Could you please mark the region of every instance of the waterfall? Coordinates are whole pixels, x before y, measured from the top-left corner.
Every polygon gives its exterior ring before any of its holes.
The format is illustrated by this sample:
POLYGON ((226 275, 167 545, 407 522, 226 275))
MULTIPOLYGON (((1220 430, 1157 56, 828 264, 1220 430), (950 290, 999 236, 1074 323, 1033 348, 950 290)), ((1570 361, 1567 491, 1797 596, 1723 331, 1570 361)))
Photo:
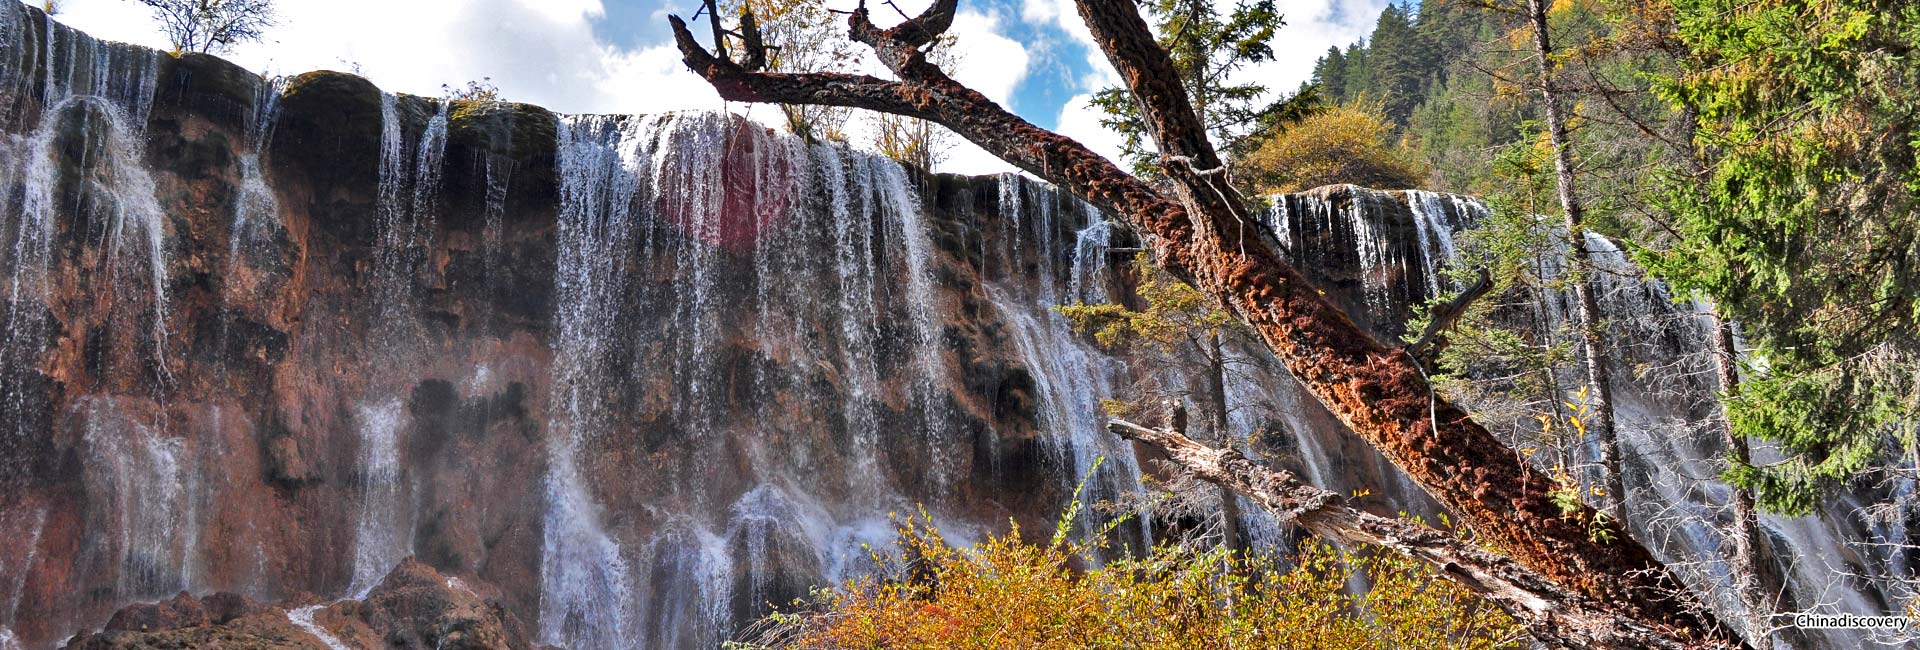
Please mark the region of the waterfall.
POLYGON ((442 177, 451 101, 436 101, 437 110, 429 119, 420 137, 411 182, 412 193, 411 210, 405 231, 408 236, 407 245, 428 248, 431 244, 430 239, 436 215, 442 177))
POLYGON ((55 278, 53 238, 63 214, 71 214, 103 247, 95 263, 107 271, 117 302, 148 311, 146 333, 156 371, 167 372, 168 254, 166 244, 166 216, 156 200, 154 180, 143 163, 142 126, 111 101, 96 95, 75 95, 60 100, 44 112, 42 122, 25 141, 24 170, 19 175, 20 212, 11 227, 15 237, 9 261, 7 347, 15 372, 32 363, 44 347, 46 315, 38 306, 50 302, 55 278), (78 163, 92 173, 62 187, 62 139, 80 137, 85 157, 78 163), (144 288, 124 286, 145 276, 144 288))
MULTIPOLYGON (((104 44, 8 2, 0 10, 0 432, 0 487, 28 486, 0 515, 0 650, 103 624, 111 608, 181 589, 365 595, 407 554, 498 586, 543 643, 581 649, 709 647, 808 588, 863 575, 895 539, 886 513, 926 512, 954 545, 1059 515, 1060 498, 1101 458, 1083 499, 1122 502, 1144 486, 1132 446, 1105 432, 1101 401, 1145 383, 1193 394, 1204 376, 1102 349, 1051 308, 1063 303, 1131 300, 1111 250, 1135 236, 1062 190, 1018 176, 978 179, 932 176, 841 144, 801 142, 726 115, 560 116, 549 162, 536 108, 453 104, 322 82, 285 97, 279 82, 229 87, 215 61, 104 44), (381 125, 313 134, 316 105, 380 115, 381 125), (333 139, 352 141, 353 161, 319 160, 310 153, 333 139), (232 154, 203 175, 180 152, 232 154)), ((1637 496, 1663 512, 1634 531, 1701 585, 1726 579, 1717 555, 1726 489, 1713 483, 1718 443, 1701 439, 1700 409, 1712 387, 1690 352, 1704 349, 1697 314, 1639 272, 1618 244, 1588 233, 1620 377, 1635 377, 1617 398, 1637 496)), ((1277 197, 1264 216, 1290 262, 1386 340, 1418 304, 1450 288, 1441 270, 1470 252, 1487 207, 1463 196, 1341 187, 1277 197)), ((1431 513, 1431 503, 1379 454, 1354 437, 1256 343, 1231 343, 1227 400, 1235 440, 1337 492, 1373 491, 1367 506, 1431 513)), ((1796 595, 1829 611, 1883 608, 1912 567, 1874 543, 1904 541, 1904 526, 1855 517, 1864 495, 1809 518, 1762 520, 1788 556, 1796 595)), ((1244 528, 1256 544, 1280 548, 1293 534, 1243 501, 1244 528)), ((315 625, 316 606, 290 610, 288 619, 333 649, 347 645, 315 625)), ((1130 548, 1153 539, 1150 522, 1133 522, 1115 537, 1130 548)), ((1107 511, 1083 510, 1076 533, 1096 531, 1107 511)), ((1567 296, 1540 297, 1564 322, 1567 296)))
MULTIPOLYGON (((1038 248, 1010 247, 1007 255, 1023 269, 1027 254, 1033 256, 1040 271, 1027 278, 1016 272, 987 290, 999 314, 1014 325, 1009 331, 1020 357, 1039 391, 1041 430, 1059 465, 1058 476, 1062 481, 1088 480, 1082 500, 1090 504, 1142 491, 1137 461, 1125 442, 1107 432, 1100 400, 1116 396, 1125 367, 1073 332, 1070 323, 1053 308, 1065 302, 1101 303, 1107 301, 1103 282, 1111 230, 1099 213, 1051 188, 1010 173, 999 178, 1003 217, 1032 225, 1038 248), (1059 249, 1051 244, 1056 229, 1066 229, 1075 235, 1067 273, 1059 273, 1054 261, 1059 249), (1077 207, 1063 223, 1054 208, 1060 202, 1077 207), (1106 464, 1091 478, 1084 475, 1101 458, 1106 464), (1061 284, 1069 291, 1063 297, 1061 284)), ((1091 508, 1083 510, 1076 527, 1082 535, 1099 527, 1091 508)), ((1150 524, 1142 519, 1137 527, 1139 543, 1151 543, 1150 524)))
MULTIPOLYGON (((379 363, 391 363, 420 354, 417 306, 414 295, 421 266, 429 254, 442 180, 450 101, 439 101, 409 153, 400 97, 383 92, 380 99, 382 122, 377 193, 377 231, 371 287, 379 320, 368 327, 373 350, 381 357, 379 363)), ((390 569, 412 552, 414 516, 407 492, 408 480, 403 438, 408 434, 405 407, 398 394, 405 387, 376 372, 356 413, 356 432, 360 450, 357 468, 361 501, 356 525, 352 593, 363 595, 377 585, 390 569)))
POLYGON ((230 361, 227 352, 237 305, 258 292, 262 270, 251 269, 251 261, 264 259, 277 250, 285 229, 279 222, 279 207, 277 199, 262 169, 261 154, 271 141, 285 79, 276 78, 257 86, 252 108, 253 114, 243 134, 243 153, 238 159, 239 172, 221 288, 221 317, 215 362, 224 374, 230 361))
MULTIPOLYGON (((1352 240, 1356 250, 1357 267, 1364 289, 1365 303, 1370 313, 1378 314, 1387 311, 1391 304, 1387 292, 1389 288, 1386 272, 1389 263, 1388 252, 1389 244, 1381 234, 1377 234, 1371 215, 1377 213, 1372 194, 1354 193, 1354 199, 1348 203, 1345 218, 1346 223, 1352 227, 1352 240)), ((1350 192, 1358 188, 1346 186, 1350 192)))
POLYGON ((318 639, 328 650, 352 650, 343 642, 318 625, 314 619, 314 615, 319 611, 327 607, 326 603, 300 607, 287 611, 286 615, 290 623, 318 639))
MULTIPOLYGON (((11 585, 6 585, 4 615, 0 615, 0 621, 15 621, 29 572, 33 566, 38 554, 40 541, 48 513, 45 509, 34 509, 30 514, 25 512, 9 512, 0 522, 6 526, 0 529, 8 534, 8 538, 21 541, 16 551, 18 555, 17 561, 9 563, 0 563, 0 577, 12 576, 11 585), (28 523, 21 525, 20 519, 23 515, 28 523)), ((0 624, 0 632, 7 632, 7 628, 0 624)))
POLYGON ((1305 193, 1274 196, 1271 207, 1263 215, 1267 226, 1275 235, 1284 258, 1299 266, 1338 271, 1335 279, 1341 286, 1354 286, 1357 313, 1352 314, 1367 323, 1390 318, 1395 307, 1391 274, 1398 259, 1398 250, 1388 231, 1369 217, 1384 204, 1368 191, 1349 185, 1327 187, 1305 193))
POLYGON ((847 170, 839 150, 824 144, 815 147, 815 155, 827 193, 827 207, 832 217, 833 269, 838 280, 838 329, 842 338, 840 363, 848 376, 846 402, 848 435, 855 455, 856 478, 869 495, 881 488, 884 481, 875 454, 880 432, 879 411, 876 401, 881 397, 880 372, 873 348, 879 336, 875 320, 859 316, 877 313, 875 255, 870 202, 861 201, 862 212, 857 213, 852 210, 847 170))
POLYGON ((644 542, 639 554, 648 590, 639 607, 642 630, 637 643, 630 647, 661 648, 715 647, 730 626, 730 613, 727 606, 732 594, 731 570, 744 559, 730 554, 725 541, 702 526, 677 518, 644 542))
POLYGON ((401 347, 401 341, 394 340, 399 319, 407 316, 412 305, 413 253, 421 235, 415 183, 420 175, 419 168, 408 163, 427 160, 431 143, 424 137, 419 139, 421 145, 418 153, 410 157, 407 145, 406 124, 400 110, 399 97, 390 93, 381 93, 382 126, 379 155, 377 197, 377 238, 372 282, 379 307, 381 333, 377 342, 395 348, 401 347))
POLYGON ((509 160, 503 160, 496 156, 488 156, 484 163, 486 190, 483 205, 482 255, 489 289, 494 288, 496 271, 506 262, 503 252, 506 209, 506 203, 513 175, 513 163, 509 160))
POLYGON ((94 550, 107 553, 117 576, 116 593, 124 598, 158 597, 191 587, 186 570, 190 555, 195 552, 192 530, 195 518, 191 496, 197 476, 190 466, 190 450, 182 439, 165 436, 130 412, 115 398, 98 397, 89 399, 80 406, 86 418, 83 436, 88 452, 85 467, 90 495, 103 502, 90 513, 103 519, 89 522, 89 530, 109 532, 118 538, 94 550))
POLYGON ((404 468, 401 461, 400 434, 402 427, 403 406, 398 399, 377 404, 361 406, 357 413, 356 429, 361 447, 357 468, 362 501, 356 525, 353 579, 349 591, 360 598, 372 590, 389 571, 410 553, 412 527, 403 492, 404 468))
POLYGON ((831 145, 806 145, 711 115, 671 115, 649 118, 570 116, 560 120, 558 164, 561 198, 555 304, 552 414, 549 427, 540 627, 544 641, 584 648, 710 646, 743 615, 756 616, 766 601, 864 566, 857 544, 890 542, 891 532, 874 513, 901 503, 903 493, 937 495, 958 476, 954 463, 942 333, 947 313, 935 279, 935 236, 912 178, 894 162, 831 145), (607 529, 590 461, 619 443, 632 407, 615 409, 627 377, 661 377, 639 408, 667 408, 642 434, 690 448, 694 467, 668 469, 645 523, 607 529), (738 397, 795 393, 816 385, 793 374, 823 369, 836 387, 832 401, 811 405, 805 415, 844 430, 843 459, 786 442, 811 432, 757 412, 738 397), (909 416, 929 462, 918 477, 892 476, 879 459, 885 422, 909 416), (736 453, 741 461, 743 492, 702 477, 723 469, 702 466, 736 453), (818 462, 845 469, 829 478, 805 473, 818 462), (628 283, 653 269, 671 271, 657 283, 628 283), (742 375, 733 359, 760 359, 742 375), (834 494, 831 508, 821 504, 822 492, 834 494))
POLYGON ((1418 190, 1408 190, 1407 205, 1411 209, 1421 255, 1422 269, 1426 277, 1429 299, 1442 295, 1444 265, 1460 256, 1454 238, 1454 224, 1448 213, 1449 207, 1468 224, 1478 221, 1470 215, 1485 214, 1485 209, 1463 197, 1418 190))
POLYGON ((898 218, 886 220, 890 239, 905 249, 904 306, 913 331, 914 354, 918 365, 916 398, 920 403, 923 431, 929 457, 936 460, 927 469, 934 490, 943 491, 956 480, 947 463, 939 462, 953 451, 943 444, 956 436, 955 425, 944 399, 947 370, 944 359, 941 301, 935 294, 932 264, 933 235, 924 219, 924 211, 906 176, 906 170, 896 162, 882 157, 869 155, 862 158, 872 171, 871 178, 879 209, 898 218))
POLYGON ((244 134, 245 152, 239 159, 239 192, 235 200, 228 255, 228 274, 230 278, 245 258, 242 251, 253 251, 271 244, 269 221, 277 218, 278 208, 277 200, 261 170, 261 154, 271 141, 285 79, 275 78, 259 86, 254 100, 253 115, 244 134))
MULTIPOLYGON (((1712 372, 1705 352, 1712 349, 1699 300, 1677 300, 1662 282, 1648 278, 1618 245, 1606 237, 1587 230, 1581 240, 1591 258, 1590 277, 1606 320, 1611 352, 1602 362, 1614 364, 1616 425, 1623 449, 1636 536, 1723 611, 1739 611, 1745 606, 1731 590, 1722 539, 1727 526, 1729 487, 1712 480, 1721 470, 1712 372)), ((1887 601, 1906 573, 1899 566, 1871 566, 1898 532, 1872 530, 1862 518, 1863 508, 1854 496, 1842 494, 1818 514, 1795 518, 1762 515, 1762 526, 1775 543, 1777 555, 1788 562, 1789 584, 1801 607, 1823 612, 1879 613, 1893 606, 1887 601)), ((1405 198, 1424 234, 1433 238, 1435 263, 1442 266, 1464 255, 1448 234, 1470 228, 1484 217, 1486 208, 1468 198, 1410 191, 1405 198)), ((1571 287, 1543 296, 1551 328, 1574 328, 1571 287)), ((1565 277, 1566 230, 1542 223, 1544 231, 1561 242, 1543 262, 1543 275, 1549 282, 1565 277)), ((1804 631, 1837 647, 1856 647, 1874 639, 1867 631, 1804 631)), ((1758 448, 1755 461, 1766 462, 1767 449, 1758 448)), ((1584 454, 1598 457, 1591 440, 1584 454)))
POLYGON ((599 399, 613 370, 608 368, 623 299, 628 258, 635 227, 633 209, 645 182, 635 173, 652 164, 651 144, 644 122, 618 118, 584 117, 563 119, 557 126, 560 202, 554 326, 556 330, 553 393, 547 445, 548 461, 545 486, 547 500, 541 566, 542 594, 539 621, 543 642, 577 648, 598 649, 631 646, 629 618, 635 604, 630 572, 618 542, 601 527, 601 514, 578 468, 581 446, 599 433, 607 416, 599 399))
POLYGON ((406 348, 401 321, 412 317, 414 280, 430 246, 442 176, 450 102, 437 102, 436 110, 415 140, 416 148, 410 156, 404 119, 397 95, 382 93, 381 100, 382 125, 378 185, 378 234, 374 282, 382 316, 380 342, 395 348, 406 348))

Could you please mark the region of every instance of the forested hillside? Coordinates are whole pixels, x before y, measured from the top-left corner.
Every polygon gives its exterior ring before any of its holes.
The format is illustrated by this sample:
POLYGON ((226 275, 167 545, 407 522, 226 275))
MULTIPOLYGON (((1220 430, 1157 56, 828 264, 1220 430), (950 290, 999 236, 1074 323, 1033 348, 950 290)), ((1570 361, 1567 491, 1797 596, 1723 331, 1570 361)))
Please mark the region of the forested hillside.
MULTIPOLYGON (((1422 189, 1483 195, 1497 213, 1478 237, 1486 255, 1509 264, 1542 248, 1536 240, 1565 236, 1523 223, 1563 211, 1556 185, 1571 185, 1587 229, 1618 242, 1686 299, 1711 300, 1743 345, 1750 383, 1728 406, 1739 433, 1782 445, 1792 460, 1734 471, 1736 481, 1759 488, 1763 505, 1783 512, 1806 512, 1821 488, 1886 472, 1913 434, 1901 416, 1914 406, 1914 325, 1920 321, 1920 228, 1914 212, 1916 120, 1920 120, 1920 68, 1910 55, 1920 33, 1920 10, 1905 3, 1800 1, 1726 2, 1707 0, 1558 0, 1543 10, 1554 45, 1547 53, 1571 165, 1558 179, 1526 4, 1433 0, 1416 7, 1389 6, 1368 41, 1329 51, 1317 61, 1312 83, 1329 103, 1371 110, 1386 123, 1385 144, 1424 173, 1422 189)), ((1457 369, 1486 360, 1461 357, 1457 369)))

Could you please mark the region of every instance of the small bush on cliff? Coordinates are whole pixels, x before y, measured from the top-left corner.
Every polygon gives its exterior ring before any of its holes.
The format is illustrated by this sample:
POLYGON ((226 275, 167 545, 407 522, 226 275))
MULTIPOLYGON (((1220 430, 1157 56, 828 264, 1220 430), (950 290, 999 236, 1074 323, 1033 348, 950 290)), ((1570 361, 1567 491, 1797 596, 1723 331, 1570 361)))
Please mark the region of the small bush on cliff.
POLYGON ((1346 183, 1382 189, 1418 188, 1426 174, 1421 166, 1391 145, 1392 126, 1377 106, 1348 105, 1310 115, 1254 148, 1240 163, 1238 176, 1260 194, 1295 192, 1325 185, 1346 183))
POLYGON ((1507 615, 1417 562, 1392 553, 1342 552, 1314 542, 1302 548, 1288 567, 1273 559, 1238 556, 1220 547, 1203 552, 1184 545, 1162 545, 1146 556, 1095 562, 1104 545, 1072 543, 1060 532, 1048 544, 1025 541, 1018 529, 967 548, 954 547, 925 516, 902 520, 897 552, 873 555, 880 572, 820 591, 749 630, 750 641, 731 644, 736 649, 943 648, 1326 648, 1330 649, 1445 648, 1487 649, 1524 647, 1525 634, 1507 615), (1357 576, 1372 585, 1363 595, 1349 595, 1344 589, 1357 576))

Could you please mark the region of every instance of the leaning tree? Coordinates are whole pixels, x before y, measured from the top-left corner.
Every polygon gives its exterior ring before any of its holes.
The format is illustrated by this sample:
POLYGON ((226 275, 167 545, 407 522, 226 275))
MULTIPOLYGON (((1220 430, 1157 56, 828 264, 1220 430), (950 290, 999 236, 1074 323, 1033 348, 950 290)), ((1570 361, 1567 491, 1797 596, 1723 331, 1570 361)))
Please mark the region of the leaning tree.
MULTIPOLYGON (((1681 581, 1615 521, 1600 535, 1587 525, 1595 513, 1585 506, 1570 516, 1551 497, 1557 485, 1456 406, 1436 395, 1410 354, 1376 341, 1329 301, 1279 254, 1278 244, 1234 189, 1168 58, 1132 1, 1077 0, 1078 11, 1129 91, 1156 147, 1162 182, 1133 177, 1078 142, 1029 123, 953 79, 924 53, 952 24, 959 0, 936 0, 926 11, 891 28, 875 26, 864 3, 849 14, 850 38, 870 48, 897 79, 845 73, 782 73, 762 70, 763 53, 746 52, 738 63, 717 46, 718 56, 704 48, 677 15, 669 18, 685 63, 729 101, 844 106, 924 119, 943 125, 987 151, 1100 207, 1139 234, 1160 266, 1191 285, 1251 327, 1294 376, 1348 427, 1386 455, 1478 536, 1474 544, 1399 520, 1363 517, 1337 498, 1282 473, 1259 470, 1228 450, 1205 451, 1177 431, 1116 424, 1114 429, 1155 445, 1201 477, 1235 489, 1323 536, 1382 544, 1422 559, 1511 612, 1544 643, 1560 647, 1741 647, 1740 639, 1694 599, 1681 581)), ((758 34, 742 34, 744 43, 759 43, 758 34)))

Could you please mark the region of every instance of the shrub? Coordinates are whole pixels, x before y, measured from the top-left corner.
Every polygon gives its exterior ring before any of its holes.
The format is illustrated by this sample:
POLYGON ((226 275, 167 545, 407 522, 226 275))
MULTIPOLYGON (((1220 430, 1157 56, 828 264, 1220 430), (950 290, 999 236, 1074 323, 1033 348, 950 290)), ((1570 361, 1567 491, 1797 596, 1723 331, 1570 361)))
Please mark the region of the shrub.
POLYGON ((1042 648, 1352 648, 1524 648, 1526 635, 1509 616, 1418 562, 1400 555, 1369 550, 1341 551, 1319 543, 1305 544, 1288 566, 1267 557, 1238 558, 1225 549, 1199 550, 1176 544, 1161 545, 1143 557, 1123 556, 1101 564, 1092 559, 1104 545, 1067 542, 1064 525, 1049 544, 1024 541, 1018 528, 967 548, 956 547, 923 515, 898 522, 898 549, 872 555, 880 572, 820 590, 749 630, 750 641, 732 643, 735 648, 853 649, 1042 648), (1355 577, 1371 586, 1354 596, 1345 589, 1355 577))
POLYGON ((1379 189, 1408 189, 1418 187, 1426 174, 1419 165, 1390 146, 1391 127, 1376 107, 1349 105, 1323 111, 1310 115, 1256 147, 1240 163, 1237 176, 1259 194, 1295 192, 1325 185, 1349 183, 1379 189))

